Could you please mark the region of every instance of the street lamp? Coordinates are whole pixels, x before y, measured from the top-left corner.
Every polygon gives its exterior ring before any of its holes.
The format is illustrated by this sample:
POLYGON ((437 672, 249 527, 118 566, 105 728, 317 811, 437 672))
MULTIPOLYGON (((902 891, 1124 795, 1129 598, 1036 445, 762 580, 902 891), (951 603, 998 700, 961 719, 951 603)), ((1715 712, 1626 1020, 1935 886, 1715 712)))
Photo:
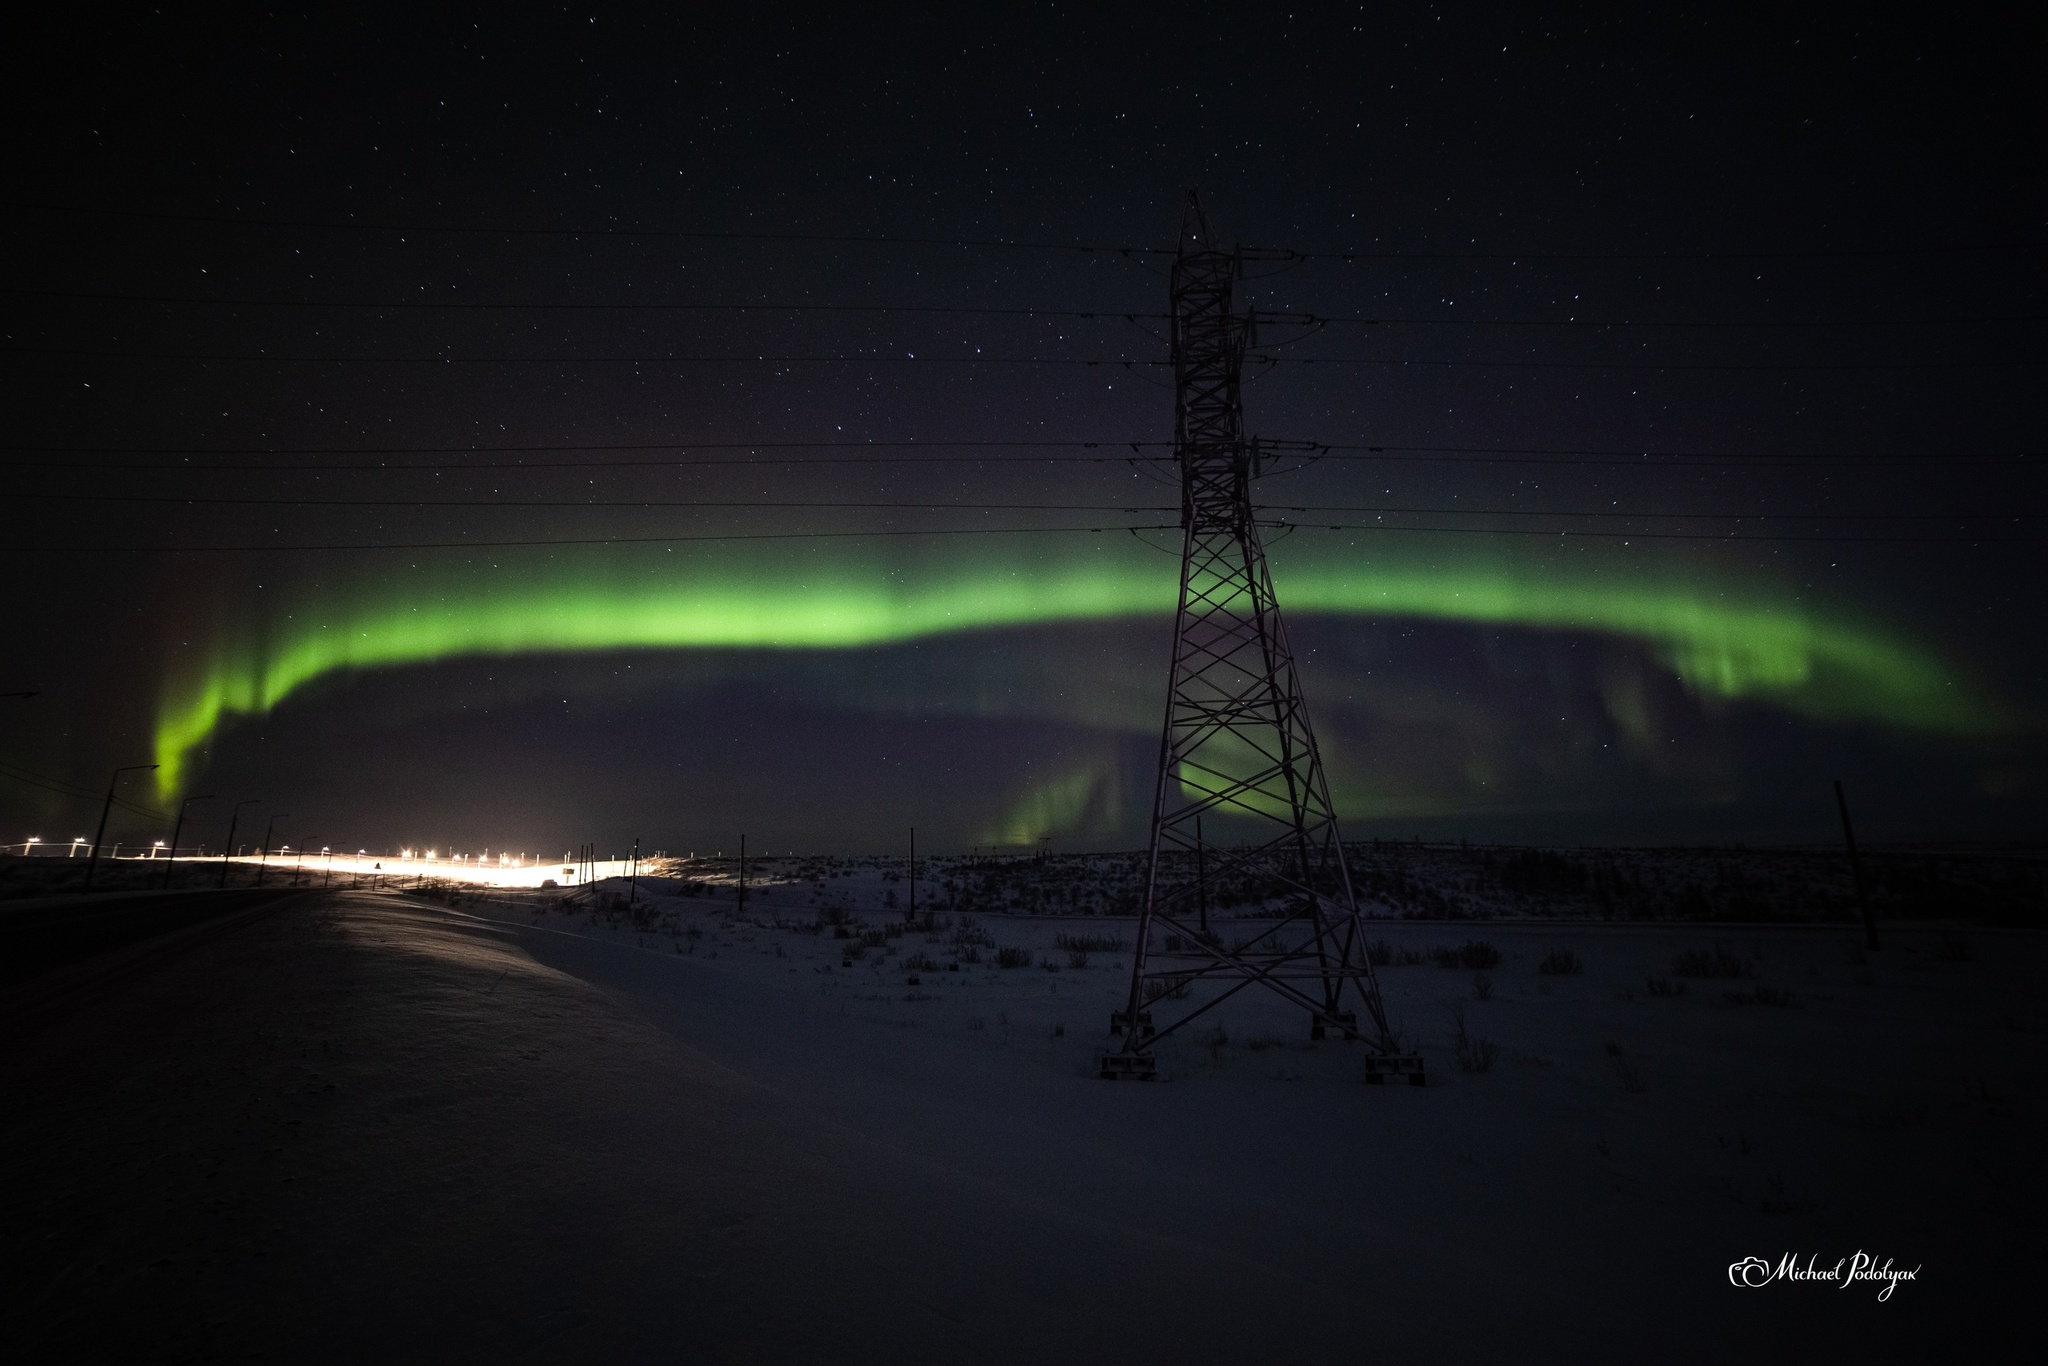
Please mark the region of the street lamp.
POLYGON ((157 764, 123 766, 114 770, 103 808, 102 817, 92 844, 87 870, 80 890, 82 895, 90 891, 96 869, 97 859, 119 779, 122 773, 133 771, 151 771, 159 768, 157 764))
POLYGON ((255 886, 260 887, 264 884, 265 874, 267 870, 267 858, 270 851, 272 833, 277 820, 289 817, 290 813, 276 813, 271 816, 267 824, 262 851, 259 860, 259 871, 255 886))
POLYGON ((225 889, 229 868, 229 863, 234 851, 234 838, 237 827, 240 808, 258 803, 263 799, 248 799, 236 804, 232 814, 218 887, 225 889))
POLYGON ((76 848, 87 842, 84 836, 79 836, 74 838, 69 847, 67 858, 75 857, 76 848))
POLYGON ((29 856, 32 852, 32 846, 41 843, 40 837, 30 837, 25 841, 24 848, 24 857, 29 856))
POLYGON ((196 796, 189 796, 181 802, 170 847, 169 857, 170 861, 164 876, 163 889, 169 889, 183 821, 190 804, 195 801, 212 799, 215 794, 205 794, 196 796))

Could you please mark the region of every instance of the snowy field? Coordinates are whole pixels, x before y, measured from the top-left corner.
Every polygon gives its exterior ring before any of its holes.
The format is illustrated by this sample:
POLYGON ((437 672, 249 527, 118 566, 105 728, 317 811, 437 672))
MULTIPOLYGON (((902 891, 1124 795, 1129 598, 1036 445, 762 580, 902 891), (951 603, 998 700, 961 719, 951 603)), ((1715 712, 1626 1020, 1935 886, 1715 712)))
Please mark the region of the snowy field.
MULTIPOLYGON (((1128 982, 1130 919, 924 913, 913 926, 874 895, 904 889, 851 867, 839 878, 755 886, 743 916, 732 901, 639 894, 630 908, 607 886, 544 910, 527 901, 468 912, 529 927, 522 943, 540 960, 609 985, 744 1072, 790 1090, 864 1134, 968 1169, 992 1182, 1249 1257, 1291 1275, 1378 1288, 1431 1268, 1414 1294, 1453 1315, 1465 1260, 1526 1283, 1530 1301, 1612 1314, 1617 1290, 1703 1318, 1694 1330, 1735 1347, 1754 1304, 1728 1301, 1727 1266, 1753 1254, 1877 1252, 1903 1268, 1953 1261, 1951 1289, 2017 1275, 2018 1232, 2037 1213, 2042 1010, 2031 982, 2039 935, 1956 926, 1888 927, 1887 948, 1868 954, 1850 927, 1377 922, 1382 984, 1396 1030, 1428 1059, 1429 1089, 1364 1087, 1359 1045, 1310 1042, 1301 1012, 1257 989, 1241 994, 1160 1048, 1168 1085, 1097 1082, 1094 1066, 1128 982)), ((1789 1332, 1803 1286, 1773 1285, 1789 1332)), ((1259 925, 1218 918, 1225 939, 1259 925)))
POLYGON ((1128 978, 1128 917, 936 912, 907 927, 907 888, 885 863, 771 866, 746 903, 709 875, 547 893, 424 883, 427 898, 362 889, 310 895, 231 935, 155 956, 116 992, 90 973, 0 999, 11 1034, 5 1140, 10 1241, 14 1358, 856 1361, 1265 1361, 1298 1352, 1399 1361, 1985 1360, 2039 1275, 2042 1030, 2038 933, 1960 924, 1887 926, 1884 950, 1866 954, 1850 926, 1378 921, 1384 990, 1396 1025, 1429 1062, 1428 1088, 1364 1086, 1359 1044, 1310 1043, 1300 1014, 1247 991, 1162 1049, 1166 1083, 1098 1082, 1093 1066, 1128 978), (1917 1273, 1882 1300, 1876 1282, 1731 1285, 1730 1265, 1793 1253, 1826 1269, 1861 1252, 1917 1273))

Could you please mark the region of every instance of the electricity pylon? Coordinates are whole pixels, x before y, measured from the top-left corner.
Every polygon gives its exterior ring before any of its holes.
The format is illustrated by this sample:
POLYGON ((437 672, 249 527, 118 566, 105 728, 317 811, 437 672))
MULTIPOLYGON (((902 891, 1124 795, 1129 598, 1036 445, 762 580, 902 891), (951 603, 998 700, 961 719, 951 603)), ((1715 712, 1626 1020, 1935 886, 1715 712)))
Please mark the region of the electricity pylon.
POLYGON ((1194 192, 1189 192, 1171 279, 1171 345, 1176 384, 1176 456, 1181 470, 1183 545, 1179 598, 1145 884, 1126 1009, 1112 1014, 1113 1041, 1100 1063, 1103 1078, 1156 1079, 1155 1044, 1255 982, 1305 1009, 1312 1038, 1366 1039, 1368 1081, 1403 1075, 1421 1085, 1422 1060, 1400 1052, 1386 1019, 1322 766, 1269 572, 1251 497, 1262 452, 1244 433, 1240 373, 1256 320, 1233 303, 1245 253, 1218 245, 1194 192), (1248 937, 1227 944, 1196 911, 1247 899, 1261 906, 1248 937), (1219 826, 1259 832, 1230 849, 1203 839, 1201 817, 1213 834, 1219 826), (1363 1027, 1347 1002, 1354 996, 1367 1017, 1363 1027))

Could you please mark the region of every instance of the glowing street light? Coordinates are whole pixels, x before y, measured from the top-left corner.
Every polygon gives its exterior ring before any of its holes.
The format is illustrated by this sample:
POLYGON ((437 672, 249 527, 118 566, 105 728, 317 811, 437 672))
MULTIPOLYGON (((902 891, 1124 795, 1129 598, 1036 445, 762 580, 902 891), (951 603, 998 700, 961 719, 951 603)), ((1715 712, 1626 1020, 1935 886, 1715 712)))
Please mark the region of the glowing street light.
POLYGON ((30 837, 25 841, 24 848, 24 858, 32 853, 32 846, 42 842, 40 837, 30 837))

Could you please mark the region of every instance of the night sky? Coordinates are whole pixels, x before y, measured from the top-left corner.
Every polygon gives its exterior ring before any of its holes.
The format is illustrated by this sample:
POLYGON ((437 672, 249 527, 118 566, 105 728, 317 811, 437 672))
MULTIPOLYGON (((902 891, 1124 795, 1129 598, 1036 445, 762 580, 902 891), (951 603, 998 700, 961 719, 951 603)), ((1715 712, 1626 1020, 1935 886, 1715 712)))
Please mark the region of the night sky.
MULTIPOLYGON (((0 670, 0 731, 0 840, 87 832, 114 765, 161 762, 123 792, 138 810, 209 792, 198 837, 218 841, 230 800, 288 812, 294 844, 624 848, 889 849, 913 823, 931 850, 1050 839, 1055 850, 1135 848, 1148 815, 1177 563, 1165 267, 1190 186, 1224 234, 1256 248, 1244 300, 1293 319, 1262 324, 1245 404, 1253 432, 1323 447, 1261 483, 1273 561, 1347 833, 1575 843, 1830 839, 1839 776, 1876 840, 2037 838, 2048 810, 2039 415, 2043 317, 2039 32, 1955 23, 1601 4, 1481 15, 1442 6, 805 8, 599 7, 508 7, 12 14, 7 21, 6 556, 13 608, 0 670)), ((128 810, 108 838, 165 833, 128 810)))

